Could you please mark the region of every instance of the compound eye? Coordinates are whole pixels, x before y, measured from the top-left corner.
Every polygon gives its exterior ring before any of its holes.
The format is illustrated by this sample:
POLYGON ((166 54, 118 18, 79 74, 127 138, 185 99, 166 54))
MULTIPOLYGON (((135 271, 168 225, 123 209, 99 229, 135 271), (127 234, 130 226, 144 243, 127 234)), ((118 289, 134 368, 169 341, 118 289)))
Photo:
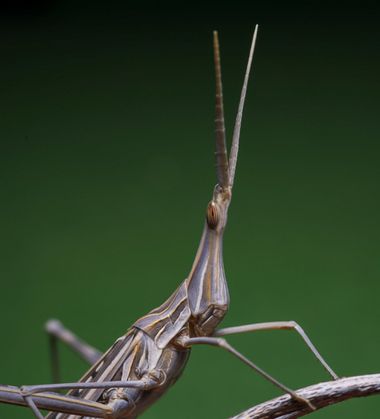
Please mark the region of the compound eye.
POLYGON ((207 209, 206 218, 208 226, 212 229, 215 229, 218 224, 219 220, 219 211, 217 205, 213 202, 211 201, 208 205, 207 209))

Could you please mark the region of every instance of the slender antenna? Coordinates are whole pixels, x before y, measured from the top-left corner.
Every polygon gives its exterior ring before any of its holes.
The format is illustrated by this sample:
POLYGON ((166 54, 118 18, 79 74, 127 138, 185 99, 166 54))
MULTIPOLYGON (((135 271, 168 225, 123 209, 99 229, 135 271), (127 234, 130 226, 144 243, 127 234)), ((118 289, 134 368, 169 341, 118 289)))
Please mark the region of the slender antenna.
POLYGON ((229 182, 231 187, 233 186, 239 147, 239 141, 241 125, 243 111, 250 71, 254 52, 258 28, 256 24, 252 40, 244 81, 241 93, 239 105, 234 128, 229 163, 230 177, 229 182))
POLYGON ((215 150, 218 185, 222 187, 227 187, 229 184, 228 161, 226 145, 224 116, 221 71, 220 56, 218 34, 216 30, 213 34, 214 62, 215 70, 216 92, 215 117, 216 152, 215 150))

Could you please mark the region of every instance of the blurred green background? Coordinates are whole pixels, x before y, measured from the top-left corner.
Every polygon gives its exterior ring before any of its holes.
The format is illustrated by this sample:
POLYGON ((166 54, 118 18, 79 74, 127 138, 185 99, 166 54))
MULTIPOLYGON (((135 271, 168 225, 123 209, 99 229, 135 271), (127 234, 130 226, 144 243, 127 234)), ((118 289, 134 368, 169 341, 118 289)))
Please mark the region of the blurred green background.
MULTIPOLYGON (((50 382, 47 340, 42 327, 47 318, 58 318, 93 345, 105 350, 135 319, 163 302, 189 272, 201 233, 205 209, 214 185, 213 136, 214 85, 211 40, 212 29, 220 29, 227 132, 230 136, 254 24, 261 24, 243 123, 240 156, 225 245, 225 265, 231 293, 231 307, 224 326, 275 320, 298 320, 336 371, 345 376, 378 372, 380 343, 379 182, 380 16, 373 3, 281 2, 137 3, 127 2, 17 2, 5 4, 0 8, 0 245, 1 315, 0 382, 18 385, 50 382)), ((148 418, 224 418, 279 394, 278 390, 226 353, 210 347, 196 347, 183 376, 173 389, 144 415, 148 418)), ((329 378, 293 332, 265 332, 232 337, 230 341, 274 376, 295 389, 329 378)), ((379 397, 350 401, 313 414, 315 418, 373 418, 380 407, 379 397)), ((64 380, 76 381, 87 367, 66 348, 61 347, 64 380)), ((1 418, 31 418, 30 410, 0 405, 1 418)))

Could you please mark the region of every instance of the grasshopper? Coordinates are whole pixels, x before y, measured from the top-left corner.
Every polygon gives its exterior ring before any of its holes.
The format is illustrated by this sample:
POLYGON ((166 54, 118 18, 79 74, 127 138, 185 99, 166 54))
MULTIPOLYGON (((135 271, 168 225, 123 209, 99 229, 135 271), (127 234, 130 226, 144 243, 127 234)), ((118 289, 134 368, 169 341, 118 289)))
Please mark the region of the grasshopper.
POLYGON ((49 410, 46 419, 72 419, 80 417, 91 417, 115 419, 135 418, 150 406, 172 386, 180 376, 186 364, 193 345, 210 345, 224 349, 286 393, 298 403, 302 403, 313 409, 311 403, 274 378, 237 350, 224 337, 228 335, 262 330, 285 329, 296 331, 321 364, 333 378, 338 378, 300 326, 292 321, 283 321, 251 324, 217 329, 229 309, 229 294, 223 263, 222 246, 234 181, 239 145, 240 130, 245 99, 258 29, 256 24, 253 36, 234 129, 231 148, 228 156, 226 145, 219 44, 217 31, 213 35, 216 88, 215 128, 216 144, 216 169, 217 183, 207 207, 202 237, 189 275, 163 304, 137 320, 104 354, 80 339, 56 320, 51 320, 45 325, 52 344, 53 374, 59 382, 56 345, 60 339, 92 365, 77 383, 63 383, 17 387, 0 385, 0 402, 29 407, 37 418, 44 419, 40 409, 49 410), (59 394, 59 390, 69 390, 66 395, 59 394))

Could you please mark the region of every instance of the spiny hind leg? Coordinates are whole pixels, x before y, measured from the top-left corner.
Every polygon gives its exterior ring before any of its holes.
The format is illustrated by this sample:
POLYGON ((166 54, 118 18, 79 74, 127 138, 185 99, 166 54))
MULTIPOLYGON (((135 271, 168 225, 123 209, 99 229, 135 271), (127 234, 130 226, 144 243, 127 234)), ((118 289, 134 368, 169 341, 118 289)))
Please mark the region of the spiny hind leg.
POLYGON ((339 378, 338 376, 325 360, 316 348, 308 336, 299 324, 293 321, 279 321, 275 322, 258 323, 225 328, 217 330, 214 334, 214 336, 219 337, 228 335, 259 331, 266 330, 293 330, 297 332, 303 340, 304 342, 316 358, 330 375, 335 380, 339 378))
MULTIPOLYGON (((45 417, 51 419, 61 417, 60 413, 64 413, 68 414, 77 415, 76 417, 92 417, 101 418, 112 417, 113 411, 113 406, 88 400, 84 400, 77 397, 69 396, 51 392, 47 393, 32 394, 28 393, 28 388, 24 387, 23 389, 13 386, 0 385, 0 403, 5 403, 19 406, 30 407, 35 415, 38 419, 44 418, 39 409, 51 412, 45 417)), ((67 417, 65 414, 63 417, 67 417)))
POLYGON ((59 356, 58 351, 58 341, 62 341, 83 359, 91 365, 98 361, 102 354, 99 350, 88 344, 78 337, 71 331, 64 327, 60 321, 55 319, 51 319, 45 323, 45 330, 48 334, 49 338, 50 354, 52 373, 53 382, 60 382, 59 356))
MULTIPOLYGON (((158 387, 165 383, 166 379, 166 375, 164 371, 155 369, 144 372, 140 380, 103 381, 97 382, 84 382, 70 383, 48 384, 23 386, 19 388, 12 388, 14 394, 11 396, 14 398, 18 396, 22 398, 25 405, 29 406, 38 419, 45 419, 39 409, 44 407, 46 410, 46 405, 41 404, 40 398, 46 396, 53 405, 47 410, 60 411, 58 405, 62 400, 72 402, 72 406, 66 407, 63 411, 65 412, 74 413, 78 403, 87 404, 88 401, 79 399, 77 397, 63 396, 57 393, 51 393, 51 391, 82 389, 101 389, 110 391, 107 405, 89 401, 90 405, 88 407, 92 408, 100 406, 106 410, 100 412, 100 416, 93 417, 110 417, 110 411, 117 416, 117 414, 127 409, 130 403, 126 393, 113 398, 112 393, 117 393, 117 389, 126 389, 130 388, 144 390, 150 390, 158 387)), ((0 386, 0 401, 9 402, 10 399, 2 398, 0 386)), ((13 403, 17 404, 14 399, 13 403)))
POLYGON ((289 388, 280 382, 262 369, 238 351, 223 338, 219 337, 196 337, 194 338, 184 338, 181 342, 185 347, 189 347, 195 345, 199 345, 204 344, 218 347, 223 349, 227 351, 249 366, 259 374, 267 380, 279 388, 286 393, 287 393, 295 400, 302 403, 307 405, 311 410, 315 410, 315 408, 309 400, 304 398, 300 396, 294 391, 289 388))

